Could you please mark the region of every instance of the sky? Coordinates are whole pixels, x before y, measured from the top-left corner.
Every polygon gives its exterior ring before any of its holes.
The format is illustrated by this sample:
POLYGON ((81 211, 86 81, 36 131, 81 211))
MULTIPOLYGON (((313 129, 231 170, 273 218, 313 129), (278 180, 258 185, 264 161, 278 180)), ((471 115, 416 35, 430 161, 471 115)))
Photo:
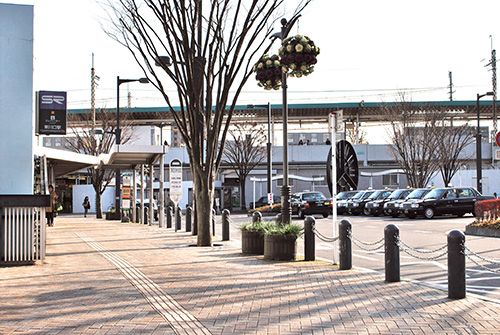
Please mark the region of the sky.
MULTIPOLYGON (((422 0, 418 1, 360 0, 341 1, 333 0, 314 0, 306 9, 291 33, 307 34, 321 49, 315 72, 306 78, 290 78, 288 95, 289 103, 317 103, 394 101, 398 92, 404 91, 414 101, 434 101, 449 100, 449 70, 453 76, 453 100, 475 100, 476 95, 492 90, 491 73, 486 66, 491 58, 491 48, 500 47, 500 24, 496 15, 500 12, 500 0, 480 0, 475 2, 460 0, 422 0)), ((95 70, 100 79, 96 94, 96 107, 114 107, 116 103, 116 78, 139 78, 144 76, 127 49, 105 35, 102 26, 108 25, 103 9, 96 0, 2 0, 7 3, 34 5, 35 14, 34 31, 34 90, 59 90, 68 92, 68 108, 89 108, 92 59, 93 53, 95 70)), ((132 107, 165 106, 161 96, 150 86, 137 83, 121 85, 122 106, 126 104, 127 90, 132 93, 132 107)), ((241 105, 249 104, 281 103, 281 92, 270 92, 258 87, 255 81, 249 80, 239 101, 241 105)), ((291 10, 298 0, 286 0, 287 9, 291 10)), ((280 29, 277 22, 276 31, 280 29)))

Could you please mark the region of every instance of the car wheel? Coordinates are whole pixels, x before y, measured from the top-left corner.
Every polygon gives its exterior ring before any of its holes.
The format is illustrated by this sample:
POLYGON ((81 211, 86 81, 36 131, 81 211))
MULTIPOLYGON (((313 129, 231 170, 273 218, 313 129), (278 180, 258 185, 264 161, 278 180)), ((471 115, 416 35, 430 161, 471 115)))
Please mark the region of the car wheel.
POLYGON ((302 220, 303 218, 304 220, 305 216, 304 212, 300 209, 298 209, 297 214, 302 220))
POLYGON ((328 218, 329 214, 325 213, 321 214, 323 215, 323 218, 328 218))
POLYGON ((424 209, 424 215, 426 219, 432 219, 434 217, 435 213, 434 209, 432 207, 428 207, 424 209))
POLYGON ((370 214, 370 210, 366 208, 363 209, 363 213, 365 216, 369 216, 370 214))

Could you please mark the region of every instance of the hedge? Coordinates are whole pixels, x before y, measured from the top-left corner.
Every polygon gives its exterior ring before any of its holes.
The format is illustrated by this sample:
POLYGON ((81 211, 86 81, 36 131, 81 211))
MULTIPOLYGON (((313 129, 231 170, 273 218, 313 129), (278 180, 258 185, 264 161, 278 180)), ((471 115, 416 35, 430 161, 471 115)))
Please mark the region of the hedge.
POLYGON ((486 220, 500 220, 500 199, 493 199, 491 200, 487 200, 479 201, 475 203, 475 211, 476 221, 479 222, 486 220))

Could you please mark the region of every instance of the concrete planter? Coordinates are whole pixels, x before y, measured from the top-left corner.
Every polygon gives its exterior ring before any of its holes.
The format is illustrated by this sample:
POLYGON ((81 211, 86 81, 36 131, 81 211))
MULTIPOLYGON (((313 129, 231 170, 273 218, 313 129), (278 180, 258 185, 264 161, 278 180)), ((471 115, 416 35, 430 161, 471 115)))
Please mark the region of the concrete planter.
POLYGON ((275 234, 271 235, 264 235, 264 258, 268 259, 277 260, 295 260, 297 252, 297 237, 292 235, 286 235, 275 234))
POLYGON ((469 225, 467 226, 466 227, 465 234, 468 235, 482 236, 491 237, 500 237, 500 230, 498 229, 493 229, 482 227, 477 227, 469 225))
POLYGON ((242 240, 242 253, 247 254, 253 254, 264 255, 264 235, 259 232, 242 230, 241 232, 242 240))

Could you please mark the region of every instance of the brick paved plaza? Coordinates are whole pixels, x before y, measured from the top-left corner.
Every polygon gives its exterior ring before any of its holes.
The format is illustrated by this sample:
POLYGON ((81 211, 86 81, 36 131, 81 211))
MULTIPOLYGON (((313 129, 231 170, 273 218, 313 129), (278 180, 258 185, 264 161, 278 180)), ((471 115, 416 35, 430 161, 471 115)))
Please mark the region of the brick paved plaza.
POLYGON ((383 275, 359 270, 339 271, 337 267, 323 262, 282 262, 264 261, 262 257, 241 255, 239 241, 225 242, 222 247, 194 248, 195 238, 190 234, 136 224, 63 215, 56 219, 56 226, 47 230, 47 257, 42 265, 0 268, 0 334, 498 334, 500 327, 500 305, 472 297, 460 300, 449 300, 446 292, 409 282, 385 284, 383 275))

